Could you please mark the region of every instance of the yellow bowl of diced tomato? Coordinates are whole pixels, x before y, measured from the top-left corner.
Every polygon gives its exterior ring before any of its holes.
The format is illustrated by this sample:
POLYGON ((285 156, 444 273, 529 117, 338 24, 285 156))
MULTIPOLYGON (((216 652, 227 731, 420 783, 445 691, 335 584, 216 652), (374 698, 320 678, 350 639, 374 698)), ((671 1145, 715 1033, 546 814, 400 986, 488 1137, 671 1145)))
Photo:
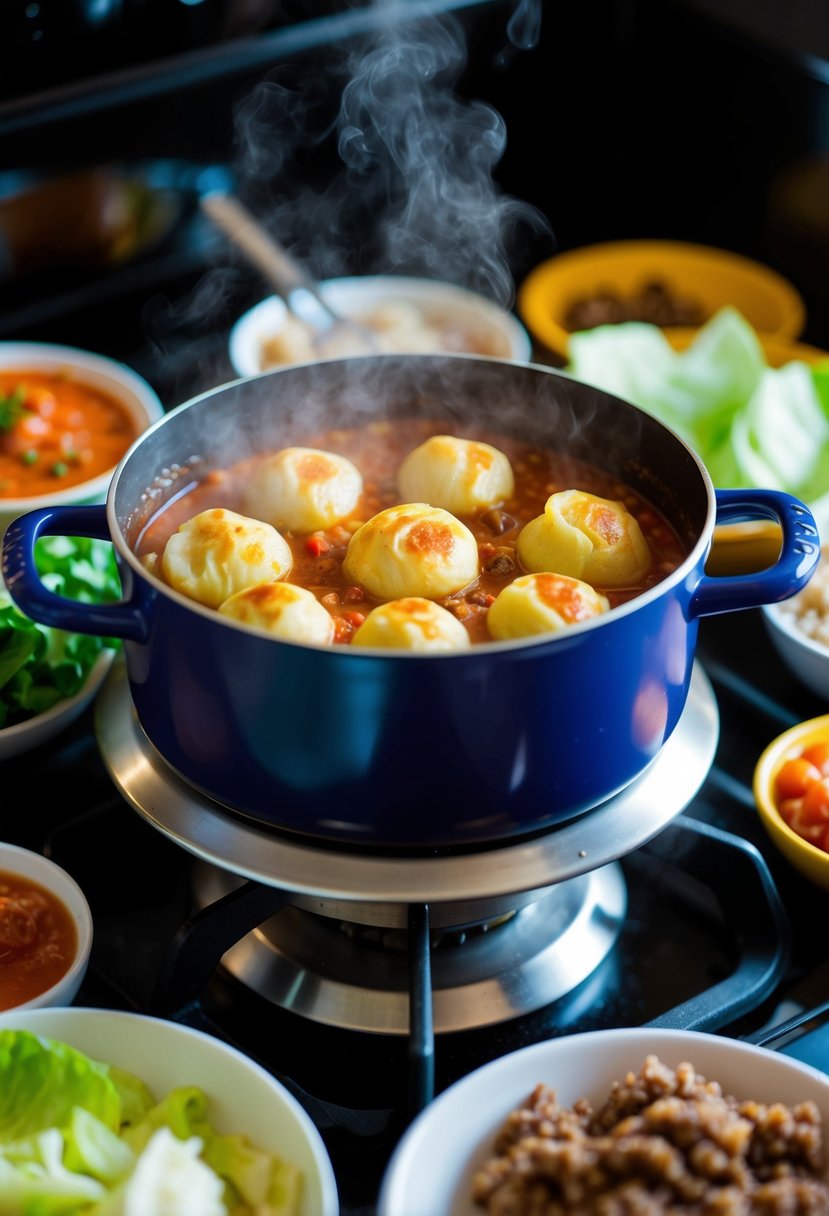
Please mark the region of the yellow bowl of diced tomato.
POLYGON ((754 797, 761 820, 769 837, 788 861, 814 883, 829 890, 829 713, 799 723, 779 735, 765 748, 756 765, 753 780, 754 797))

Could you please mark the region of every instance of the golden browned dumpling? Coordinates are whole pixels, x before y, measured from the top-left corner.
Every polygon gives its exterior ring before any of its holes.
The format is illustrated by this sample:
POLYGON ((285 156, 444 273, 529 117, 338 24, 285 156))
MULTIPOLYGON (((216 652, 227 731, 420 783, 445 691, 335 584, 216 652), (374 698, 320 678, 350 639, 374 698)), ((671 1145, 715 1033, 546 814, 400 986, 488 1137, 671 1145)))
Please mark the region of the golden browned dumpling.
POLYGON ((618 587, 635 583, 643 577, 652 562, 650 550, 637 521, 621 502, 608 500, 580 490, 567 490, 552 494, 546 502, 544 514, 535 518, 522 529, 517 541, 518 554, 524 569, 536 572, 555 571, 599 586, 618 587))
POLYGON ((477 543, 471 531, 447 511, 421 503, 406 503, 383 510, 362 525, 350 538, 342 570, 349 581, 362 587, 377 599, 390 600, 411 596, 436 599, 451 594, 466 586, 478 576, 479 567, 477 543))
POLYGON ((220 605, 218 611, 222 614, 254 629, 261 630, 281 639, 305 643, 330 644, 334 637, 334 621, 330 614, 311 592, 299 586, 283 582, 272 582, 252 586, 235 593, 220 605))
POLYGON ((609 610, 609 601, 585 582, 559 574, 543 572, 521 576, 502 590, 488 610, 487 625, 490 635, 497 640, 506 640, 564 630, 577 623, 605 613, 609 610))
POLYGON ((215 609, 234 593, 254 584, 282 579, 292 568, 292 553, 286 541, 271 525, 224 508, 210 508, 184 522, 168 539, 161 561, 163 576, 171 586, 185 595, 215 609))
POLYGON ((312 448, 291 447, 283 449, 267 459, 254 470, 245 492, 245 508, 253 515, 280 529, 301 533, 327 528, 351 515, 363 492, 362 476, 355 465, 343 456, 312 448))
POLYGON ((444 651, 465 648, 471 644, 468 632, 452 613, 430 600, 418 597, 408 597, 388 602, 374 608, 355 632, 351 644, 358 646, 396 648, 418 651, 444 651))
POLYGON ((447 435, 435 435, 408 453, 399 470, 398 483, 402 497, 411 501, 422 501, 445 509, 455 514, 470 514, 503 501, 512 495, 514 488, 513 473, 507 456, 488 444, 447 435))

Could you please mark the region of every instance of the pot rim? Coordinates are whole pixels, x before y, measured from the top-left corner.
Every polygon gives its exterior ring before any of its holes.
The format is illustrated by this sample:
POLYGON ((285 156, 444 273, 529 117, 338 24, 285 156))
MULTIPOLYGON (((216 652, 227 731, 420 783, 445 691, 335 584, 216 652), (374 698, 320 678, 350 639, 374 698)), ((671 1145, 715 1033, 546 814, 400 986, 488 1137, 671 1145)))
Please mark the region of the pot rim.
MULTIPOLYGON (((714 485, 706 467, 698 455, 677 432, 633 403, 617 398, 621 405, 646 417, 674 439, 694 462, 705 490, 707 503, 705 523, 694 546, 677 568, 649 589, 602 615, 571 626, 561 632, 508 640, 477 643, 466 649, 436 652, 415 651, 401 648, 337 646, 282 639, 224 616, 175 590, 145 568, 126 539, 115 515, 115 495, 122 472, 145 440, 179 414, 244 383, 297 372, 300 368, 347 361, 340 357, 269 369, 260 373, 237 377, 202 392, 174 407, 139 435, 124 455, 113 473, 106 499, 106 516, 112 542, 121 558, 157 593, 222 627, 284 647, 305 651, 337 654, 338 658, 352 663, 364 659, 473 662, 485 655, 511 654, 520 650, 536 651, 542 647, 566 645, 569 640, 607 626, 644 608, 684 581, 701 560, 712 540, 717 510, 714 485)), ((462 352, 438 356, 449 361, 482 362, 533 370, 572 381, 558 369, 540 363, 462 352)), ((429 355, 380 353, 360 356, 365 361, 395 361, 422 360, 429 355)), ((609 397, 613 395, 586 385, 593 391, 609 397)))

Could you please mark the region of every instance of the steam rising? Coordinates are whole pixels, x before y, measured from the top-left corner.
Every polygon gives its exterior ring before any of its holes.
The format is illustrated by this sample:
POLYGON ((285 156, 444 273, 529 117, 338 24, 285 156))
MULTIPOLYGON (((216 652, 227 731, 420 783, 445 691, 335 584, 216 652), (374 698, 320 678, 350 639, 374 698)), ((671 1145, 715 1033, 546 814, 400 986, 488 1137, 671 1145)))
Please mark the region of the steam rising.
MULTIPOLYGON (((374 0, 381 21, 369 40, 328 48, 313 72, 298 64, 282 65, 241 99, 234 113, 234 168, 239 190, 266 225, 319 278, 365 273, 423 275, 471 288, 509 309, 515 300, 509 257, 523 237, 550 230, 546 218, 531 205, 501 193, 492 176, 508 144, 505 121, 488 103, 465 99, 456 91, 467 59, 464 30, 451 14, 411 17, 408 0, 374 0)), ((228 328, 236 316, 227 315, 242 278, 238 269, 224 266, 208 271, 188 298, 173 303, 155 297, 144 312, 148 336, 163 356, 171 356, 188 325, 205 334, 228 328)), ((540 30, 540 0, 518 0, 505 32, 515 48, 532 48, 540 30)), ((185 375, 200 361, 205 388, 226 379, 226 374, 200 357, 196 339, 191 359, 181 364, 185 375)))
MULTIPOLYGON (((319 278, 348 273, 405 273, 443 279, 480 291, 505 307, 513 305, 514 291, 508 256, 523 227, 547 230, 547 222, 534 207, 500 193, 492 175, 506 148, 507 132, 503 118, 485 102, 465 100, 455 91, 467 57, 463 31, 453 17, 404 20, 406 5, 399 0, 381 5, 386 19, 371 41, 352 48, 341 63, 291 88, 290 73, 261 83, 236 107, 235 122, 239 178, 252 194, 260 195, 260 213, 282 242, 310 261, 319 278), (337 164, 320 187, 299 176, 308 149, 319 149, 328 140, 336 140, 337 164), (337 114, 327 114, 324 92, 338 76, 343 83, 337 114), (272 198, 265 198, 267 181, 272 185, 272 198)), ((537 0, 522 0, 512 19, 525 45, 532 35, 537 0)))
POLYGON ((373 199, 373 213, 382 215, 380 261, 389 270, 403 269, 453 281, 490 295, 505 307, 512 304, 513 285, 506 257, 508 236, 521 219, 534 216, 527 204, 496 194, 492 174, 506 147, 506 126, 498 113, 484 103, 466 103, 452 90, 464 59, 463 43, 454 24, 435 24, 393 31, 376 47, 352 62, 352 79, 342 95, 339 149, 352 190, 373 199))

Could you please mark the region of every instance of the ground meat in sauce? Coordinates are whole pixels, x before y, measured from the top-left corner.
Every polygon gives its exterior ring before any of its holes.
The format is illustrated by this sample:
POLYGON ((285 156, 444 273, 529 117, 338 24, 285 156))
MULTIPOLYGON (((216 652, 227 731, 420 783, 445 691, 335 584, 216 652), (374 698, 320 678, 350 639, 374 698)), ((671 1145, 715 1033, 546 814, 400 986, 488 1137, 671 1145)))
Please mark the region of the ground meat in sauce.
POLYGON ((642 322, 664 327, 700 327, 709 316, 699 301, 659 280, 655 279, 644 283, 628 296, 609 288, 600 288, 592 295, 580 297, 571 301, 565 313, 564 326, 570 332, 584 331, 601 325, 631 322, 642 322))
POLYGON ((606 1102, 595 1112, 584 1099, 567 1108, 559 1107, 553 1089, 539 1083, 524 1106, 511 1113, 496 1136, 493 1155, 473 1178, 472 1199, 490 1216, 658 1216, 816 1216, 829 1214, 829 1188, 825 1182, 821 1118, 816 1105, 807 1101, 792 1107, 724 1096, 719 1084, 697 1075, 691 1063, 681 1063, 675 1071, 648 1055, 638 1076, 632 1072, 614 1085, 606 1102))
MULTIPOLYGON (((474 534, 478 543, 481 574, 469 587, 438 602, 463 622, 473 642, 491 642, 485 622, 488 608, 500 591, 522 573, 516 550, 517 537, 524 525, 542 512, 548 497, 557 490, 576 488, 623 503, 638 520, 653 555, 653 564, 637 586, 599 590, 614 606, 636 596, 667 576, 685 558, 685 549, 670 525, 652 506, 629 487, 599 469, 556 452, 473 424, 448 423, 444 420, 407 418, 371 422, 361 427, 333 429, 300 437, 303 445, 344 455, 359 467, 364 483, 364 494, 352 517, 324 531, 306 535, 284 534, 292 550, 294 564, 287 581, 310 589, 335 619, 335 643, 350 643, 354 632, 377 603, 360 588, 350 587, 341 570, 349 538, 359 525, 377 512, 400 502, 396 473, 407 454, 430 435, 448 433, 489 443, 508 455, 515 477, 515 496, 473 516, 458 516, 474 534)), ((242 487, 254 464, 271 454, 266 452, 209 474, 198 486, 173 502, 149 522, 135 548, 153 574, 161 576, 160 565, 152 554, 160 554, 168 536, 188 518, 211 506, 241 511, 242 487)))

